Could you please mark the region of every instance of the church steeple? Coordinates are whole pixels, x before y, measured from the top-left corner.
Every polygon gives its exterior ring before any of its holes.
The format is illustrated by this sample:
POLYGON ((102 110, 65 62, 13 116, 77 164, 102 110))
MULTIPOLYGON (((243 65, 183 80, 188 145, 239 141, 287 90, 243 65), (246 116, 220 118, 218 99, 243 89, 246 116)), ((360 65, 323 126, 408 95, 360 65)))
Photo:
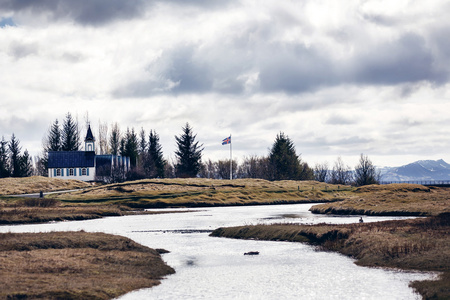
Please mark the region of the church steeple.
POLYGON ((85 140, 85 151, 94 151, 95 153, 95 139, 93 135, 89 124, 85 140))

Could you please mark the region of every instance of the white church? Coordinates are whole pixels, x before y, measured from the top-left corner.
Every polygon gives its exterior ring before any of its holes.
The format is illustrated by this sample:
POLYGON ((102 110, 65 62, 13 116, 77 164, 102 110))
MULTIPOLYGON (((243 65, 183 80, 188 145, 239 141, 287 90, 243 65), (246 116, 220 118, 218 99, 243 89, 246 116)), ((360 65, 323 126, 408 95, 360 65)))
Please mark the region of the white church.
POLYGON ((95 139, 89 126, 86 134, 84 151, 52 151, 48 152, 48 176, 52 178, 71 179, 86 181, 102 181, 106 178, 111 176, 114 168, 121 167, 124 173, 128 172, 130 168, 130 158, 121 156, 111 155, 96 155, 95 150, 95 139))

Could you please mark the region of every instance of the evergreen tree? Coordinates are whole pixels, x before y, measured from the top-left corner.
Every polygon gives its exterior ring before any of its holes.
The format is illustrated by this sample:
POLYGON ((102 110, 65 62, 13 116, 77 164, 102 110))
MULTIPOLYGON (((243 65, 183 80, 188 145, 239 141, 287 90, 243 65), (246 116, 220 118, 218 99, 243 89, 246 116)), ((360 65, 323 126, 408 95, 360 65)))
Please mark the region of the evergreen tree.
POLYGON ((294 144, 293 143, 288 136, 281 132, 276 137, 275 141, 271 149, 269 154, 269 158, 271 169, 271 180, 281 180, 300 179, 301 167, 299 158, 296 153, 294 144))
POLYGON ((151 177, 163 178, 165 177, 164 170, 165 170, 166 162, 164 158, 163 157, 162 147, 160 144, 159 140, 159 136, 155 131, 151 130, 149 135, 148 150, 148 158, 150 162, 150 163, 154 168, 154 176, 151 177))
POLYGON ((67 113, 63 126, 61 136, 61 150, 64 151, 78 151, 80 147, 80 139, 78 127, 78 123, 73 119, 70 113, 67 113))
POLYGON ((22 173, 21 164, 21 152, 20 141, 16 138, 14 134, 13 133, 10 141, 8 145, 9 149, 10 158, 9 160, 10 164, 11 176, 14 177, 21 177, 22 173))
POLYGON ((34 169, 32 159, 28 152, 28 150, 25 150, 23 155, 20 158, 20 166, 21 172, 20 176, 23 177, 28 177, 33 175, 34 171, 34 169))
POLYGON ((10 177, 9 157, 9 152, 8 143, 4 138, 2 135, 2 139, 0 142, 0 178, 10 177))
POLYGON ((111 134, 109 138, 109 144, 111 152, 111 154, 116 155, 117 155, 120 153, 122 153, 121 148, 121 136, 120 129, 118 123, 116 123, 112 125, 112 129, 111 134))
POLYGON ((56 119, 54 123, 51 126, 49 130, 47 138, 45 147, 44 147, 46 152, 53 151, 60 151, 61 149, 61 130, 59 126, 58 120, 56 119))
POLYGON ((124 151, 122 155, 125 156, 130 157, 130 163, 132 167, 135 167, 137 162, 138 152, 138 140, 134 128, 132 128, 132 130, 127 129, 127 131, 124 140, 124 151))
POLYGON ((147 146, 146 135, 145 131, 142 127, 140 132, 139 147, 139 154, 145 153, 147 149, 147 146))
POLYGON ((192 129, 188 123, 186 123, 186 126, 182 128, 183 132, 180 136, 181 137, 175 136, 178 149, 175 152, 177 160, 175 167, 176 177, 196 177, 199 172, 201 168, 201 164, 202 152, 205 149, 199 143, 195 141, 196 135, 193 134, 192 129))

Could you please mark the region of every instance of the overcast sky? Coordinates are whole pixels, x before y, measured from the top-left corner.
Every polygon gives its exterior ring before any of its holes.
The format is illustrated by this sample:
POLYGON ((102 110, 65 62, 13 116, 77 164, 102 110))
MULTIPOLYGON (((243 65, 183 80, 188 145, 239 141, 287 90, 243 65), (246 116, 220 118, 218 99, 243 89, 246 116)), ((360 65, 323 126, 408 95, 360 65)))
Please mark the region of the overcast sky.
POLYGON ((313 165, 327 161, 331 166, 339 155, 353 168, 362 152, 378 166, 397 166, 423 159, 443 159, 450 163, 450 2, 444 0, 330 1, 308 0, 300 1, 154 0, 0 0, 0 134, 8 140, 13 132, 34 156, 41 151, 42 140, 54 119, 61 121, 69 111, 83 124, 87 113, 96 136, 99 123, 119 123, 123 132, 128 128, 155 130, 160 136, 165 156, 174 158, 175 136, 181 134, 181 129, 188 121, 205 147, 204 158, 225 159, 229 157, 229 147, 220 144, 231 133, 234 159, 248 155, 266 155, 278 133, 283 132, 291 138, 303 160, 313 165))

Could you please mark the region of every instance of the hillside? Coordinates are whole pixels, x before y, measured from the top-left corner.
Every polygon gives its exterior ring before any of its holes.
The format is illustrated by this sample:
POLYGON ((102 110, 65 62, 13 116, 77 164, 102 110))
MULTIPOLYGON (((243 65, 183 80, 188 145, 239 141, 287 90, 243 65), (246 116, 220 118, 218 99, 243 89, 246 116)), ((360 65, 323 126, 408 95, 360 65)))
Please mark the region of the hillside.
POLYGON ((0 195, 16 195, 23 194, 38 193, 41 191, 45 192, 77 189, 91 187, 92 185, 86 182, 76 180, 72 180, 58 179, 39 176, 31 176, 33 177, 13 178, 0 178, 0 195))
POLYGON ((429 181, 446 180, 450 180, 450 164, 446 163, 444 160, 440 159, 441 160, 422 160, 402 166, 390 168, 390 167, 381 169, 382 181, 429 181))

